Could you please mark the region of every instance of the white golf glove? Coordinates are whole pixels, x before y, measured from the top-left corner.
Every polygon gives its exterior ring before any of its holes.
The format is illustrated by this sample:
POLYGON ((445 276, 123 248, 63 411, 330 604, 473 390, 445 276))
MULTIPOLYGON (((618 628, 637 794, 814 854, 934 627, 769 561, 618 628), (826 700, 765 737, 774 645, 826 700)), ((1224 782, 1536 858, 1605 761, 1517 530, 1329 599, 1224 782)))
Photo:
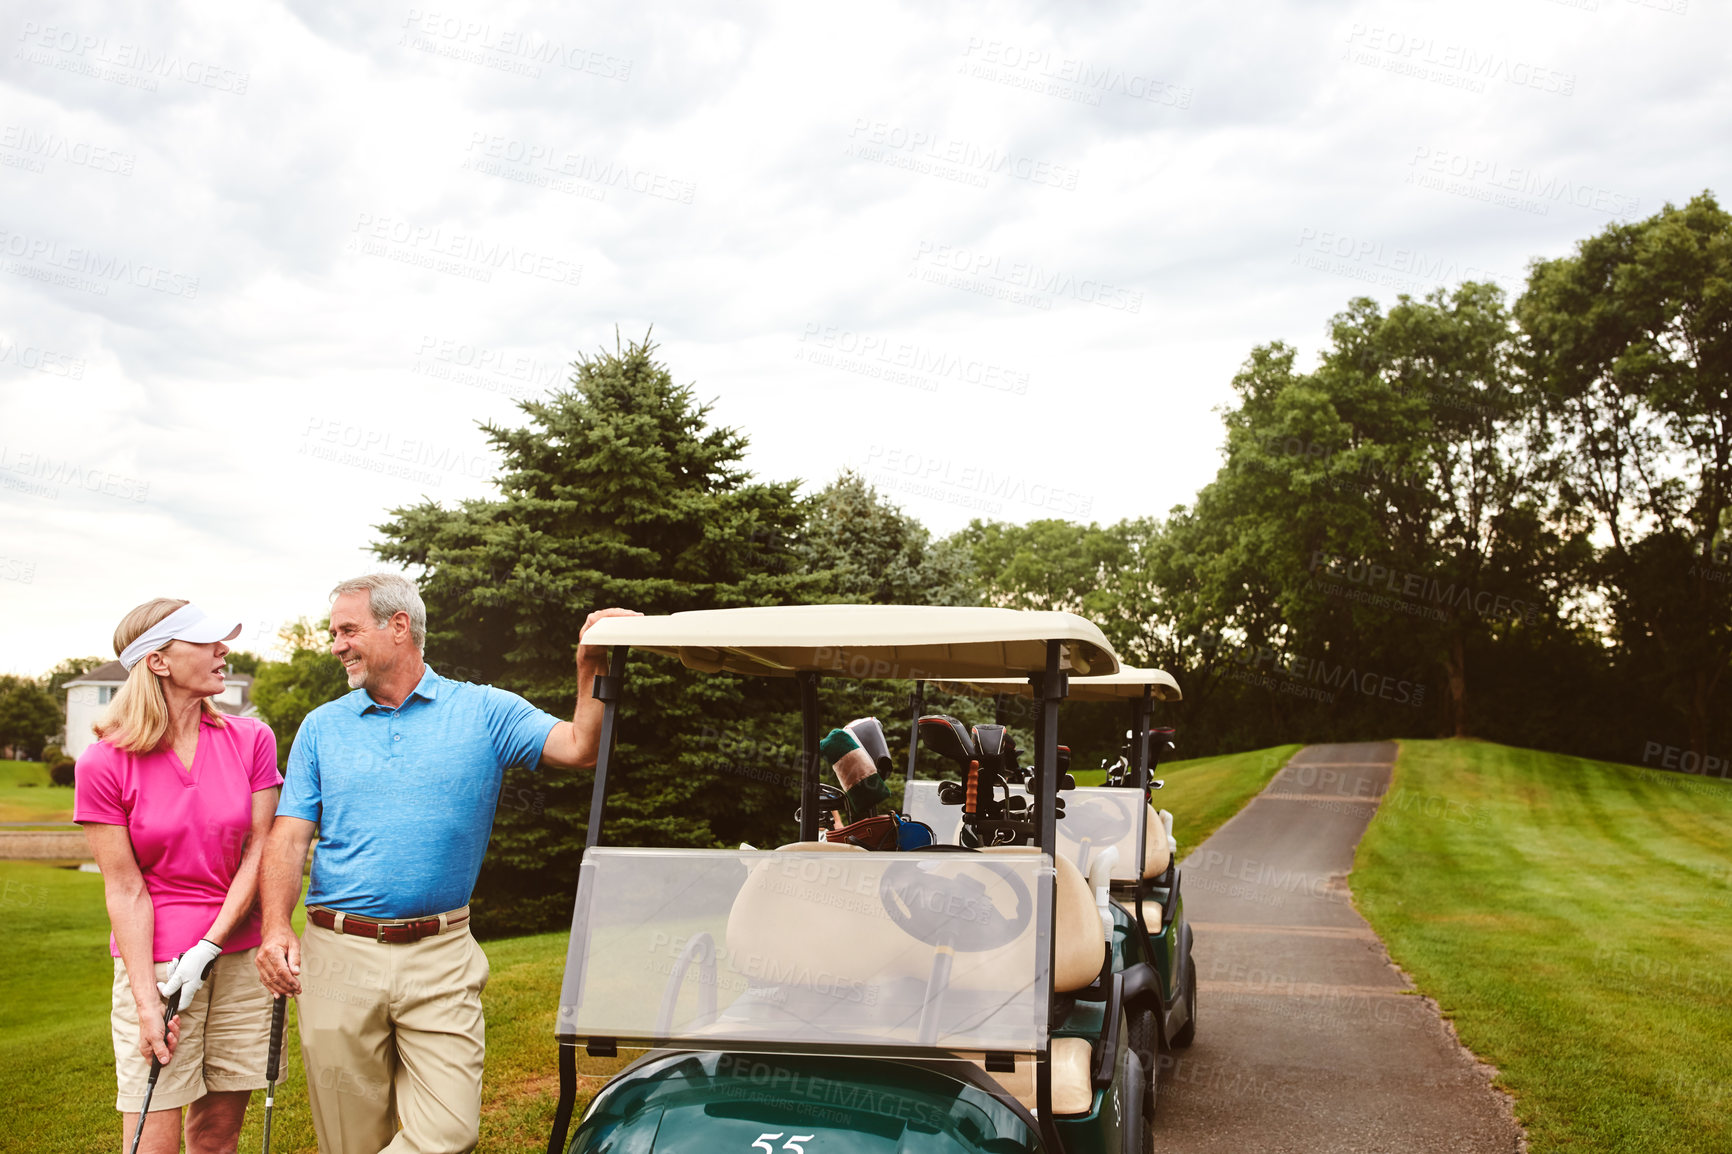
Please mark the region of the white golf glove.
POLYGON ((176 1013, 184 1011, 190 1004, 208 976, 212 965, 223 950, 220 946, 205 939, 201 939, 174 962, 165 981, 157 984, 166 1005, 174 1005, 176 1013), (178 993, 178 1002, 172 1000, 178 993))

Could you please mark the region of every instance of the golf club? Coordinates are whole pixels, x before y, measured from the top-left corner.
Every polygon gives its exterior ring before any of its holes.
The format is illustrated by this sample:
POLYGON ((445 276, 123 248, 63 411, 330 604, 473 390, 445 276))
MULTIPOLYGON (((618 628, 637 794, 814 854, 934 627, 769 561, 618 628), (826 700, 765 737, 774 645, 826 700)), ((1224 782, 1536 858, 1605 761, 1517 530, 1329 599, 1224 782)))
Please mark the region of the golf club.
POLYGON ((893 766, 882 724, 878 719, 869 717, 854 720, 845 727, 853 734, 863 750, 873 761, 878 773, 882 776, 888 776, 893 766))
POLYGON ((272 1113, 274 1102, 274 1089, 279 1070, 285 1020, 286 996, 280 994, 275 996, 272 1014, 266 1073, 267 1081, 263 1129, 263 1144, 264 1154, 269 1154, 271 1137, 272 1113))
MULTIPOLYGON (((163 1063, 153 1055, 145 1095, 131 1147, 131 1154, 137 1154, 142 1136, 142 1131, 148 1116, 149 1106, 163 1063)), ((171 1021, 176 1013, 179 999, 177 994, 165 1009, 163 1019, 163 1027, 165 1035, 171 1021)))

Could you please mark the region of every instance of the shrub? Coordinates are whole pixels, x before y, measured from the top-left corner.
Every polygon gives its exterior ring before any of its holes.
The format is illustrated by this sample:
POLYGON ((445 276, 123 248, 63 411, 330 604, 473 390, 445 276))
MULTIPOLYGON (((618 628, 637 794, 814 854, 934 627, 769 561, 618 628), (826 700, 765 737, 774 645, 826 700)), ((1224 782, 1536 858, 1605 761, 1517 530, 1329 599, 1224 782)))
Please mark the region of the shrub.
POLYGON ((57 750, 58 759, 51 761, 44 760, 48 766, 50 780, 55 786, 73 787, 75 780, 75 761, 57 750))

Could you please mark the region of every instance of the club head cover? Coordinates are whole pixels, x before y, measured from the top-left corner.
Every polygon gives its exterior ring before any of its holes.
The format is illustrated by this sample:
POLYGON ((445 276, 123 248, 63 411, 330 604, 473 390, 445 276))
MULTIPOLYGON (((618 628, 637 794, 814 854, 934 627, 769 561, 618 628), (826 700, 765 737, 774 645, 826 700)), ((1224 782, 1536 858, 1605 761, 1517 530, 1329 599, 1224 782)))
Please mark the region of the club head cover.
POLYGON ((979 752, 969 731, 960 721, 947 715, 926 715, 917 720, 917 739, 940 757, 952 761, 966 771, 970 761, 979 761, 979 752))
POLYGON ((897 849, 904 851, 921 848, 934 844, 936 840, 934 833, 930 826, 923 822, 914 821, 899 817, 897 831, 897 849))
POLYGON ((878 804, 889 799, 889 790, 872 760, 855 736, 846 729, 833 729, 820 745, 820 751, 829 763, 843 791, 846 811, 852 821, 871 815, 878 804))
POLYGON ((845 727, 871 759, 880 775, 888 775, 894 767, 882 725, 875 716, 853 720, 845 727))
POLYGON ((830 766, 840 786, 846 791, 869 776, 877 775, 877 767, 854 734, 847 729, 838 728, 831 731, 820 745, 820 751, 830 766))
POLYGON ((976 724, 971 730, 983 762, 1002 760, 1008 731, 1005 726, 993 724, 976 724))

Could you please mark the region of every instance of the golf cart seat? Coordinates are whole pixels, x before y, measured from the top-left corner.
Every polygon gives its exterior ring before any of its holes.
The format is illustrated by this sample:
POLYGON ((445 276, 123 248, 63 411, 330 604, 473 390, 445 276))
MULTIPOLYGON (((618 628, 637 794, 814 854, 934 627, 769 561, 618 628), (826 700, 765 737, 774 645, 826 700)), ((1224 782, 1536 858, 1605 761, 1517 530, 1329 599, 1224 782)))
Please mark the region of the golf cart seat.
MULTIPOLYGON (((1099 974, 1107 944, 1086 879, 1069 860, 1059 859, 1056 863, 1057 896, 1055 962, 1055 991, 1062 993, 1074 992, 1090 985, 1099 974)), ((778 851, 829 851, 867 853, 863 847, 840 842, 797 842, 778 847, 778 851)), ((1030 846, 983 847, 979 852, 994 855, 1038 853, 1030 846)))
MULTIPOLYGON (((1171 860, 1171 849, 1160 814, 1151 804, 1148 809, 1143 871, 1142 876, 1144 880, 1153 880, 1165 872, 1171 860)), ((1134 888, 1133 878, 1116 874, 1114 884, 1134 888)), ((1096 857, 1108 847, 1094 847, 1089 856, 1091 871, 1096 857)), ((1130 840, 1130 855, 1134 855, 1134 840, 1130 840)), ((1129 865, 1121 867, 1128 871, 1129 865)))
MULTIPOLYGON (((1148 841, 1146 848, 1144 880, 1152 880, 1167 872, 1173 861, 1173 845, 1169 834, 1171 815, 1150 806, 1148 841)), ((1149 933, 1155 935, 1162 933, 1165 910, 1163 899, 1151 898, 1142 899, 1140 907, 1144 922, 1149 933)))
MULTIPOLYGON (((932 968, 933 946, 898 927, 886 910, 883 886, 893 871, 913 860, 951 875, 968 869, 972 855, 932 855, 889 851, 871 852, 848 843, 802 842, 788 845, 754 866, 733 902, 725 928, 728 954, 750 979, 794 988, 816 983, 827 989, 884 986, 911 979, 924 984, 932 968), (781 852, 846 857, 849 865, 817 871, 809 858, 777 861, 781 852)), ((1030 953, 1033 919, 1011 939, 980 950, 960 952, 949 986, 958 991, 1013 989, 1029 980, 1020 972, 1030 953)), ((973 871, 989 902, 1005 913, 1016 906, 1016 896, 1004 881, 979 869, 973 871)), ((1073 878, 1079 888, 1069 898, 1087 897, 1080 875, 1073 878)), ((1090 974, 1099 971, 1099 937, 1090 974)))
MULTIPOLYGON (((861 917, 859 907, 840 906, 829 900, 832 880, 778 871, 771 860, 755 868, 736 898, 727 923, 727 944, 732 957, 757 959, 770 973, 873 974, 878 980, 925 976, 930 969, 931 949, 897 932, 885 920, 861 917)), ((1056 864, 1056 890, 1054 966, 1055 992, 1070 993, 1088 987, 1100 973, 1108 943, 1086 880, 1071 862, 1060 858, 1056 864)), ((867 856, 871 863, 860 876, 869 887, 858 906, 877 902, 876 879, 890 862, 911 860, 962 868, 974 856, 869 851, 845 842, 797 842, 781 847, 777 852, 825 852, 867 856)), ((985 980, 1000 966, 1025 957, 1026 949, 1012 941, 999 948, 969 954, 969 967, 958 966, 951 982, 961 989, 985 980)), ((985 855, 1026 855, 1039 852, 1029 847, 1005 846, 980 850, 985 855)))
MULTIPOLYGON (((1054 965, 1054 990, 1058 993, 1072 993, 1087 988, 1100 974, 1107 946, 1105 932, 1086 880, 1080 870, 1067 859, 1056 859, 1056 891, 1054 965)), ((1039 852, 1031 847, 1017 846, 983 847, 979 852, 989 855, 1013 855, 1039 852)))
MULTIPOLYGON (((1166 873, 1172 860, 1171 846, 1162 820, 1158 812, 1150 805, 1147 817, 1148 822, 1144 858, 1143 881, 1151 881, 1166 873)), ((1163 905, 1161 899, 1149 898, 1140 902, 1148 933, 1157 934, 1161 932, 1163 917, 1163 905)), ((1116 869, 1109 888, 1127 909, 1136 896, 1136 883, 1116 869)), ((1108 847, 1099 847, 1089 853, 1091 872, 1097 858, 1108 847)), ((1134 843, 1130 853, 1134 854, 1134 843)))
POLYGON ((1133 862, 1136 852, 1138 804, 1146 805, 1146 833, 1142 878, 1149 881, 1166 872, 1171 859, 1171 847, 1163 820, 1154 806, 1139 802, 1135 788, 1115 787, 1081 787, 1070 793, 1069 810, 1058 822, 1061 851, 1088 874, 1093 873, 1098 857, 1110 847, 1117 848, 1117 857, 1112 869, 1112 887, 1135 889, 1136 878, 1133 862))
POLYGON ((1158 877, 1166 871, 1171 861, 1171 848, 1166 832, 1166 828, 1157 810, 1151 804, 1148 808, 1143 878, 1149 880, 1158 877))
MULTIPOLYGON (((1087 1038, 1072 1036, 1051 1038, 1053 1114, 1057 1116, 1087 1114, 1092 1107, 1094 1090, 1091 1077, 1092 1047, 1087 1038)), ((1007 1093, 1032 1113, 1037 1110, 1038 1103, 1035 1078, 1035 1063, 1028 1055, 1018 1054, 1014 1056, 1014 1070, 989 1074, 1007 1093)))
MULTIPOLYGON (((1069 859, 1060 858, 1055 861, 1057 899, 1055 912, 1054 985, 1055 993, 1073 993, 1086 988, 1099 976, 1107 947, 1105 933, 1085 877, 1069 859)), ((1091 1079, 1092 1047, 1088 1039, 1080 1037, 1055 1037, 1051 1039, 1054 1115, 1086 1114, 1092 1106, 1094 1090, 1091 1079)), ((989 1073, 1002 1088, 1032 1112, 1037 1107, 1034 1062, 1026 1055, 1016 1055, 1013 1071, 989 1073)), ((982 854, 1007 855, 1037 852, 1030 847, 1005 846, 982 848, 982 854)))

